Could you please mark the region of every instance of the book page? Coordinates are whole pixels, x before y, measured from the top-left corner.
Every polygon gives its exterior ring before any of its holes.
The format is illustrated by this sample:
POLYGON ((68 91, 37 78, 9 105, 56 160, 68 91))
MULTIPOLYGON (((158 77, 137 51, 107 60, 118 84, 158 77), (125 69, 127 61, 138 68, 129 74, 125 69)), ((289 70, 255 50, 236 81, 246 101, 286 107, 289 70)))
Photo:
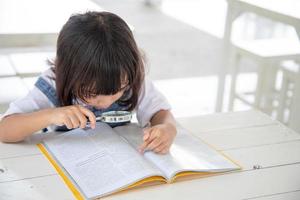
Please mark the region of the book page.
MULTIPOLYGON (((216 172, 227 171, 240 168, 238 166, 226 158, 221 154, 205 143, 200 139, 193 135, 183 128, 177 126, 177 135, 170 149, 170 152, 164 155, 158 154, 154 152, 150 151, 145 152, 144 155, 145 158, 155 164, 165 175, 169 180, 176 174, 180 172, 186 171, 205 172, 216 172)), ((141 128, 134 124, 129 125, 115 128, 116 132, 122 137, 126 138, 133 147, 137 150, 142 143, 143 132, 141 128)))
POLYGON ((161 175, 161 172, 155 168, 132 148, 124 139, 119 137, 107 124, 97 122, 96 129, 76 129, 61 134, 60 136, 44 141, 44 145, 54 158, 65 170, 79 188, 86 198, 92 198, 102 196, 111 193, 146 177, 157 175, 161 175))

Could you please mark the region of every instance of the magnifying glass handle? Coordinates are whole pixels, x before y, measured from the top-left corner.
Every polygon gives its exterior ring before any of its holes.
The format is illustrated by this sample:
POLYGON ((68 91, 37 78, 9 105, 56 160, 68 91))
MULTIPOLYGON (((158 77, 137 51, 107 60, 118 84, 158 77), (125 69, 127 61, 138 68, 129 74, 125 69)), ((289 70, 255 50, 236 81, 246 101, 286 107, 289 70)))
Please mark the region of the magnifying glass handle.
MULTIPOLYGON (((98 116, 97 118, 96 116, 96 122, 102 121, 103 117, 102 116, 98 116)), ((90 124, 91 123, 89 119, 88 118, 87 124, 90 124)))
POLYGON ((104 116, 98 116, 97 118, 96 116, 96 121, 102 121, 103 117, 104 116))

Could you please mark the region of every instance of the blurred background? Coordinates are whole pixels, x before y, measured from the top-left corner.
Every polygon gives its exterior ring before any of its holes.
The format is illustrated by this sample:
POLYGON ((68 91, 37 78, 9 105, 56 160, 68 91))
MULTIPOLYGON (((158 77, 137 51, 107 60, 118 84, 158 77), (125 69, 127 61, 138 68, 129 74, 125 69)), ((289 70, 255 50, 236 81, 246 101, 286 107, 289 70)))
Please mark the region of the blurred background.
POLYGON ((175 117, 190 117, 218 112, 241 111, 252 109, 258 109, 296 130, 300 133, 300 124, 297 120, 300 112, 300 93, 299 84, 300 80, 298 60, 300 56, 300 1, 294 0, 150 0, 28 0, 0 0, 0 113, 4 113, 10 102, 25 95, 32 88, 37 77, 41 72, 48 68, 47 59, 54 59, 56 40, 59 31, 72 13, 80 13, 90 10, 109 11, 119 15, 130 25, 140 48, 145 52, 147 59, 147 74, 171 103, 175 117))

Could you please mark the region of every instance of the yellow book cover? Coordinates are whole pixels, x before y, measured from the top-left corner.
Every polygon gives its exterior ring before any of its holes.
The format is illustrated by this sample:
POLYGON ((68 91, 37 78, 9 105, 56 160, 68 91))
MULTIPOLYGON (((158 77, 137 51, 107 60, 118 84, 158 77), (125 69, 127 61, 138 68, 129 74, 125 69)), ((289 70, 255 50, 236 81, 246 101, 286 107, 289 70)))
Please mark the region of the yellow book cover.
POLYGON ((209 176, 229 171, 241 169, 239 165, 198 138, 194 136, 182 127, 178 127, 178 133, 172 145, 168 154, 163 155, 148 151, 141 155, 137 150, 142 141, 143 131, 137 124, 130 124, 113 128, 104 123, 99 122, 95 129, 75 129, 45 140, 37 146, 53 166, 77 199, 94 199, 129 189, 153 184, 166 183, 171 183, 180 178, 209 176))

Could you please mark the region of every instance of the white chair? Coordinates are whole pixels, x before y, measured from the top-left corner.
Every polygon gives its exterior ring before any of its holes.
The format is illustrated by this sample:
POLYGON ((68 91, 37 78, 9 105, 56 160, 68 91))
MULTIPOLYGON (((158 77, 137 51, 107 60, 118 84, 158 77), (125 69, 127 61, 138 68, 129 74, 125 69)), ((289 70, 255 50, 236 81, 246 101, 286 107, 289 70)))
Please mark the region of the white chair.
POLYGON ((272 104, 273 102, 275 92, 275 84, 276 74, 278 69, 276 66, 281 62, 285 60, 294 60, 300 58, 300 45, 292 41, 284 39, 262 39, 258 40, 248 41, 243 41, 233 42, 232 71, 232 78, 230 91, 229 108, 232 111, 234 107, 234 103, 235 99, 239 99, 246 104, 270 114, 274 108, 272 104), (239 71, 239 66, 241 58, 246 58, 254 60, 258 64, 257 77, 257 82, 255 91, 251 93, 245 93, 253 95, 252 100, 246 97, 249 96, 244 94, 239 94, 236 90, 236 86, 237 78, 239 71))
POLYGON ((278 99, 279 101, 277 111, 277 119, 282 122, 288 125, 290 116, 290 107, 293 100, 295 84, 296 84, 298 75, 300 71, 300 69, 299 64, 294 61, 290 60, 291 61, 286 61, 282 62, 279 66, 279 69, 282 73, 281 86, 278 99))

